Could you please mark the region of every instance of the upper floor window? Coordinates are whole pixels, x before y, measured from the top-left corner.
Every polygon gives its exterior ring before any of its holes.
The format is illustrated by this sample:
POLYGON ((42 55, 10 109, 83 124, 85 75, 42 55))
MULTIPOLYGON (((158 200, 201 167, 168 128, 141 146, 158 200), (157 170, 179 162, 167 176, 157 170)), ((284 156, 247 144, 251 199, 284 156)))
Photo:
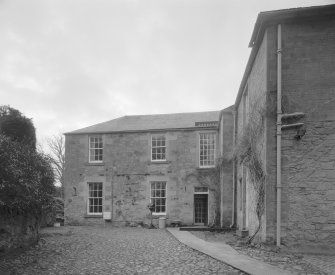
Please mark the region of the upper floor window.
POLYGON ((154 135, 156 136, 152 136, 151 143, 151 160, 154 161, 165 161, 166 159, 166 140, 165 135, 154 135))
POLYGON ((98 136, 90 136, 89 139, 89 162, 102 162, 103 160, 103 143, 102 136, 100 135, 98 136))
POLYGON ((200 133, 200 167, 211 167, 215 166, 215 140, 216 134, 214 133, 200 133))

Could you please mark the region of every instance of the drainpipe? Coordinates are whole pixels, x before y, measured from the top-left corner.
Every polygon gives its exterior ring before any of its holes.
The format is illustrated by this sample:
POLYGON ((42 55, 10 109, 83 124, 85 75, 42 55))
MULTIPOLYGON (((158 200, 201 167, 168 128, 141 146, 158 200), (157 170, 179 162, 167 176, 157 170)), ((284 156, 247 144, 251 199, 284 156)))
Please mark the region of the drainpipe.
POLYGON ((281 24, 279 24, 277 31, 277 187, 276 185, 277 193, 277 220, 276 241, 276 245, 279 246, 281 245, 281 193, 282 189, 281 178, 281 142, 282 128, 281 130, 282 122, 282 110, 281 106, 282 102, 282 86, 281 88, 282 80, 282 60, 281 29, 281 24))
MULTIPOLYGON (((234 227, 236 224, 236 212, 237 210, 236 201, 236 162, 233 158, 233 192, 232 211, 232 222, 230 227, 234 227)), ((236 140, 237 122, 237 114, 236 110, 234 110, 232 111, 233 115, 233 148, 235 148, 236 144, 236 140)))

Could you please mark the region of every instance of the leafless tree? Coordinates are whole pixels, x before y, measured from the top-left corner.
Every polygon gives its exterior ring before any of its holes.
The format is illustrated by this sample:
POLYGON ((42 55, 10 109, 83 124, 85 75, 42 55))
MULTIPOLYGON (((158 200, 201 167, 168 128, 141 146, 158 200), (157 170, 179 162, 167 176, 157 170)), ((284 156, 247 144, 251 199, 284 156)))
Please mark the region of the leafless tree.
POLYGON ((50 154, 49 152, 49 156, 53 166, 55 174, 55 177, 61 188, 61 196, 62 198, 64 193, 63 190, 64 179, 65 159, 65 139, 63 135, 64 134, 59 133, 59 134, 53 136, 49 138, 47 138, 47 144, 49 148, 50 154))

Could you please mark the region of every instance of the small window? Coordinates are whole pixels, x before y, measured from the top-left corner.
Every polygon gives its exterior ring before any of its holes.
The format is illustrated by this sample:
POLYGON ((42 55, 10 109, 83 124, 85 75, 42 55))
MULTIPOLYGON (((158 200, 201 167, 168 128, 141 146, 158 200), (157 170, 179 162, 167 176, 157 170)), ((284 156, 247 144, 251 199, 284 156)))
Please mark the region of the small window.
POLYGON ((89 162, 102 162, 103 160, 103 143, 102 136, 90 136, 89 139, 89 162))
POLYGON ((102 213, 102 206, 103 196, 102 183, 100 182, 91 182, 93 183, 88 183, 89 188, 88 201, 88 214, 93 215, 101 215, 102 213))
POLYGON ((201 133, 200 136, 200 167, 214 167, 215 165, 215 137, 216 133, 201 133))
POLYGON ((166 212, 166 182, 158 181, 157 181, 149 183, 151 184, 151 203, 155 204, 154 205, 154 209, 153 213, 156 214, 165 214, 166 212))
POLYGON ((166 140, 165 135, 158 135, 156 136, 152 136, 151 143, 151 160, 154 161, 165 161, 166 159, 166 140))

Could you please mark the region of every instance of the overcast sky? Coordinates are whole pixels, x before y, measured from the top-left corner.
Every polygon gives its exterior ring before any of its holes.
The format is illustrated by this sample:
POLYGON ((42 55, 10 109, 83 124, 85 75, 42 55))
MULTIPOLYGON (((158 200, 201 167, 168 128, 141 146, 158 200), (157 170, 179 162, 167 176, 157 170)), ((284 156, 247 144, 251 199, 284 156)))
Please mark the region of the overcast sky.
POLYGON ((236 0, 232 1, 220 0, 96 0, 32 1, 0 0, 0 105, 8 104, 33 119, 39 140, 57 133, 69 131, 126 115, 185 112, 220 110, 233 104, 240 84, 250 51, 248 45, 257 15, 261 11, 317 5, 334 4, 335 0, 330 1, 316 0, 236 0))

